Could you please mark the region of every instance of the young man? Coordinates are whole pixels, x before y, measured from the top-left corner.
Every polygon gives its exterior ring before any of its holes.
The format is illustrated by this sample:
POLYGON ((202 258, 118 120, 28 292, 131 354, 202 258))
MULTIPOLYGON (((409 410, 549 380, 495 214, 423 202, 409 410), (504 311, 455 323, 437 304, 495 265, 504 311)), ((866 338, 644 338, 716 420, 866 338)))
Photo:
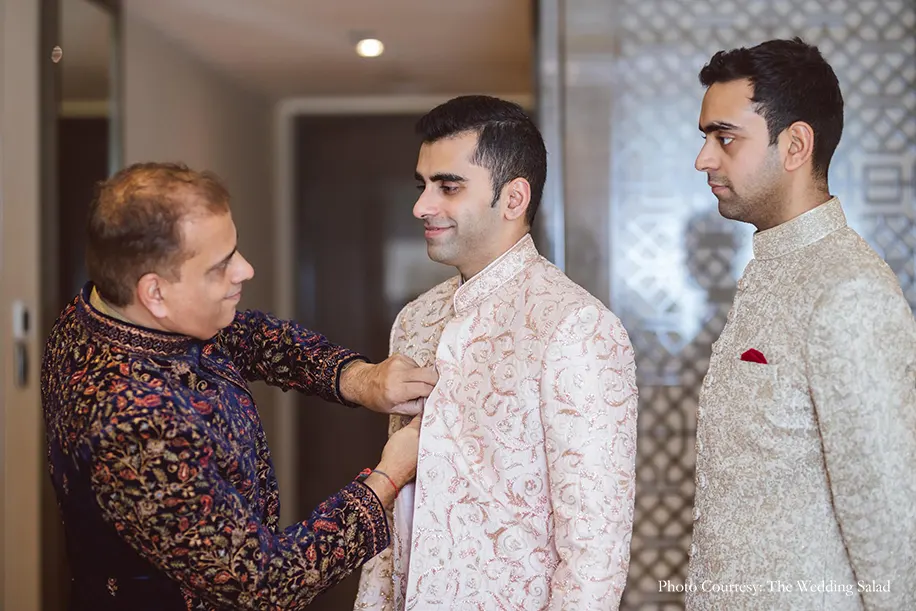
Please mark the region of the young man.
POLYGON ((214 176, 171 164, 148 163, 129 166, 104 183, 90 211, 87 260, 91 281, 62 313, 48 340, 42 371, 42 397, 52 478, 63 518, 72 578, 72 611, 162 611, 226 609, 299 609, 390 544, 384 509, 415 471, 419 421, 390 438, 377 469, 346 486, 319 506, 306 521, 279 530, 279 494, 266 440, 247 381, 255 380, 389 413, 396 404, 430 394, 437 375, 397 356, 378 366, 302 327, 256 311, 236 312, 243 285, 254 271, 239 252, 226 189, 214 176))
MULTIPOLYGON (((400 496, 393 513, 393 546, 364 568, 355 608, 391 611, 441 609, 578 609, 594 611, 617 609, 627 574, 634 502, 637 391, 633 350, 621 322, 600 302, 539 255, 529 234, 542 194, 546 172, 546 148, 536 127, 519 106, 487 96, 458 97, 431 111, 417 125, 423 138, 416 173, 420 195, 413 214, 423 222, 430 259, 456 267, 459 275, 424 294, 401 311, 392 329, 391 350, 437 368, 440 380, 425 402, 416 486, 400 496)), ((392 432, 405 423, 400 417, 392 418, 392 432)))
POLYGON ((721 336, 715 344, 698 407, 696 498, 687 608, 693 611, 720 609, 891 610, 916 608, 916 337, 916 323, 893 272, 846 223, 843 208, 828 188, 828 167, 843 130, 843 102, 837 78, 817 49, 798 40, 773 40, 754 47, 717 53, 699 75, 707 89, 698 124, 706 139, 695 168, 705 173, 724 217, 755 225, 754 258, 747 266, 721 336))

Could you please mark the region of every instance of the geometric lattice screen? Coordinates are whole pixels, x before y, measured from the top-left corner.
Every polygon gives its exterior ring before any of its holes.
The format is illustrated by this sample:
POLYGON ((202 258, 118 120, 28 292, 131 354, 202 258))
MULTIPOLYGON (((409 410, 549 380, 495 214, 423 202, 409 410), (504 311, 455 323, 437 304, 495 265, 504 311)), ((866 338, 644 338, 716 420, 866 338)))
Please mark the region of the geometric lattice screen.
POLYGON ((626 325, 636 349, 640 391, 636 513, 629 578, 622 608, 641 611, 683 609, 683 595, 660 590, 659 582, 684 583, 693 522, 695 412, 699 388, 708 364, 711 344, 721 331, 738 277, 749 259, 751 228, 721 219, 703 176, 692 167, 702 142, 697 123, 703 91, 696 75, 715 51, 796 35, 818 46, 837 72, 846 103, 845 130, 830 171, 830 190, 841 198, 851 226, 862 234, 896 272, 912 307, 916 308, 916 2, 911 0, 553 0, 552 8, 560 16, 563 112, 567 272, 610 304, 626 325))

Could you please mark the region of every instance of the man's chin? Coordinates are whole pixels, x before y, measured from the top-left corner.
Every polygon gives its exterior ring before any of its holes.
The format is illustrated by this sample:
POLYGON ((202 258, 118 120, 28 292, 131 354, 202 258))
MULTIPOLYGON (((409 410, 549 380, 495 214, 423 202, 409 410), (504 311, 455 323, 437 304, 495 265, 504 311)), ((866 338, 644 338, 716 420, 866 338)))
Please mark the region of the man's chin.
POLYGON ((446 265, 453 265, 452 261, 453 257, 442 248, 428 242, 427 247, 428 258, 434 262, 446 265))
POLYGON ((735 205, 735 202, 728 200, 729 199, 718 198, 718 210, 720 215, 724 218, 737 221, 744 221, 743 215, 741 212, 740 207, 735 205))

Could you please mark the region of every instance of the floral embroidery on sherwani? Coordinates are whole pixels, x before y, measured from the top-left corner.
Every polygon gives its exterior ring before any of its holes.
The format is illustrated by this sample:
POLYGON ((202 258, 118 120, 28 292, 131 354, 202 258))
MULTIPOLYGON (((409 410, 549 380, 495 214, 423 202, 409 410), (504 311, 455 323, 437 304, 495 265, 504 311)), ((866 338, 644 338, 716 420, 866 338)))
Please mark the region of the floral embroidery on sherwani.
MULTIPOLYGON (((480 273, 463 284, 455 277, 403 308, 392 329, 391 350, 438 368, 440 381, 425 403, 417 480, 400 495, 391 516, 393 545, 363 568, 356 608, 390 611, 438 609, 617 610, 626 579, 634 503, 637 396, 634 357, 629 338, 619 320, 598 301, 538 254, 529 235, 480 273)), ((408 419, 393 417, 391 431, 399 429, 408 419)))
POLYGON ((339 377, 342 366, 360 357, 299 326, 258 312, 240 312, 231 326, 209 342, 141 329, 104 316, 88 304, 89 286, 64 311, 51 333, 43 363, 42 386, 51 473, 67 535, 75 609, 299 609, 390 544, 383 506, 367 486, 353 482, 318 506, 307 520, 279 529, 279 494, 264 432, 246 380, 259 380, 340 402, 339 377))

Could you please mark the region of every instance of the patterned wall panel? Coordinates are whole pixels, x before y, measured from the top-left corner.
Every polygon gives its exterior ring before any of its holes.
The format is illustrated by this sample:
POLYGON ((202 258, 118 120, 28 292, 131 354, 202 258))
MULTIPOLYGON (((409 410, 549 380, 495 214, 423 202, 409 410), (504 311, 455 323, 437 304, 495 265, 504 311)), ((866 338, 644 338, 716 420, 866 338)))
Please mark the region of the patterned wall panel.
POLYGON ((841 198, 852 226, 872 244, 898 275, 911 305, 916 307, 916 6, 913 0, 546 0, 560 14, 563 105, 564 175, 567 273, 612 306, 629 330, 637 352, 641 397, 636 522, 624 609, 644 611, 683 609, 683 596, 674 586, 684 584, 693 520, 695 414, 698 391, 709 360, 710 346, 722 329, 737 280, 750 257, 751 228, 721 219, 703 176, 692 168, 702 141, 696 126, 703 92, 696 74, 716 50, 798 35, 819 46, 838 74, 846 102, 846 127, 830 173, 831 190, 841 198))

